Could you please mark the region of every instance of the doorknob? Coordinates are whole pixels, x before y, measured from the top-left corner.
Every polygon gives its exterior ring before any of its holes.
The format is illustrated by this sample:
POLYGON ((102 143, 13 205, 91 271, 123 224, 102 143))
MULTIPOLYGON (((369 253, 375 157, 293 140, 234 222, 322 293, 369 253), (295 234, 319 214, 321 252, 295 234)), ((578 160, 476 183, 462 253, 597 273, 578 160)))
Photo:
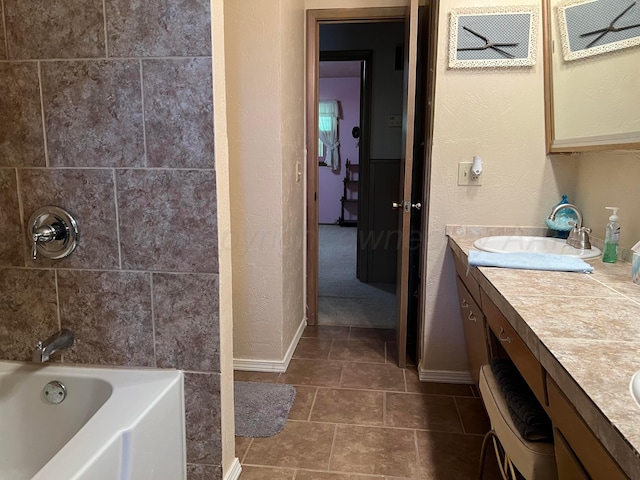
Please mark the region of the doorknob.
POLYGON ((395 209, 402 208, 403 204, 402 202, 393 202, 392 204, 392 208, 395 209))
POLYGON ((412 208, 416 208, 414 209, 419 210, 421 209, 421 203, 414 203, 416 204, 411 204, 412 208))

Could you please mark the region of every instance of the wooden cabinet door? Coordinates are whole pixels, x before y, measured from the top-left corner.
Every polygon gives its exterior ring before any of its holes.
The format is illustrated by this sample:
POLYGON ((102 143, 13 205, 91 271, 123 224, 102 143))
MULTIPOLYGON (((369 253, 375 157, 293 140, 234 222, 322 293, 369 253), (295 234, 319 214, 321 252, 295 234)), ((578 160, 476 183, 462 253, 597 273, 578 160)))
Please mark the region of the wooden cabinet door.
POLYGON ((569 445, 558 429, 554 428, 554 442, 556 461, 558 472, 558 480, 590 480, 588 475, 585 471, 569 445))
POLYGON ((489 363, 489 351, 486 333, 485 318, 482 312, 465 286, 460 278, 456 277, 459 295, 460 307, 467 350, 470 371, 475 385, 478 386, 479 380, 479 372, 481 366, 489 363))

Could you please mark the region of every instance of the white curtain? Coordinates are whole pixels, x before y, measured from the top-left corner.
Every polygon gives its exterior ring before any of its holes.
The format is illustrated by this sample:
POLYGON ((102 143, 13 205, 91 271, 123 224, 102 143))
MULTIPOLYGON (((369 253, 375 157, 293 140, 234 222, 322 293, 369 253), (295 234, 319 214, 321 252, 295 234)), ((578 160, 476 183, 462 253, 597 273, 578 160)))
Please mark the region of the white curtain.
POLYGON ((328 101, 319 101, 319 139, 326 148, 326 152, 325 163, 333 170, 339 169, 339 152, 338 148, 339 144, 337 126, 339 111, 338 101, 334 100, 328 101))

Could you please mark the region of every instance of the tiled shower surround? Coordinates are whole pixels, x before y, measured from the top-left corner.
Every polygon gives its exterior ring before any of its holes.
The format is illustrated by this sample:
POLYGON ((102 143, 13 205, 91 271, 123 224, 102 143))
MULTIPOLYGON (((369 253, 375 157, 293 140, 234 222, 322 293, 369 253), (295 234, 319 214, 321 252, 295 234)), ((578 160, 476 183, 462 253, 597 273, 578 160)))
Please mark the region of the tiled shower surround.
POLYGON ((0 225, 0 358, 27 361, 36 342, 65 327, 75 332, 78 343, 55 362, 183 369, 186 373, 187 459, 190 480, 221 479, 217 215, 216 202, 209 0, 0 0, 0 225), (64 260, 31 259, 26 224, 33 211, 45 205, 59 205, 75 215, 80 228, 80 242, 74 254, 64 260))

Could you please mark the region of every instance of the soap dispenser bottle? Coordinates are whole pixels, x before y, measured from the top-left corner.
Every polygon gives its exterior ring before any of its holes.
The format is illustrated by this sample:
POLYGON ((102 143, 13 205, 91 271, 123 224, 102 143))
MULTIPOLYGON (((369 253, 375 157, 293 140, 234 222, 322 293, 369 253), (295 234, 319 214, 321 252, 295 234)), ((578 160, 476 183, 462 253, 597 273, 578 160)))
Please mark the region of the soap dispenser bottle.
POLYGON ((618 255, 618 248, 620 233, 619 218, 617 214, 618 212, 618 207, 605 207, 605 208, 613 211, 612 215, 609 218, 609 222, 606 227, 605 236, 603 256, 603 262, 610 263, 616 263, 618 255))

